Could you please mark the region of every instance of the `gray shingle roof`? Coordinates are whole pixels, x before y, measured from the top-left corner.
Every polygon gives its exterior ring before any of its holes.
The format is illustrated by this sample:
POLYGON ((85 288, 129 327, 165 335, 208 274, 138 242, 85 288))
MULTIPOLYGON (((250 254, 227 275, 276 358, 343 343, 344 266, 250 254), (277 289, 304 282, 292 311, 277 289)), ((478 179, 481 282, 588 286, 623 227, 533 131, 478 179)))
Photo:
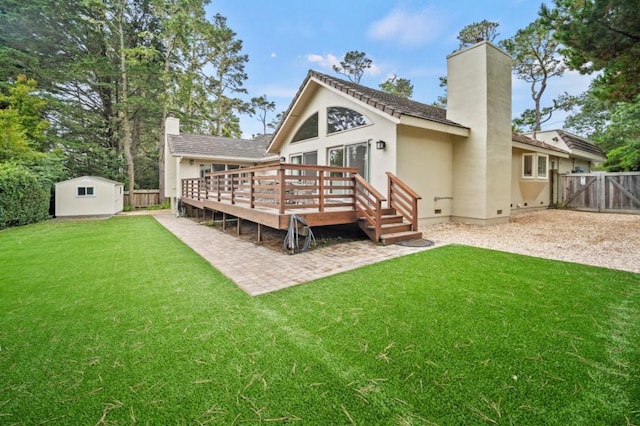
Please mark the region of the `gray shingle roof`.
POLYGON ((172 155, 177 156, 214 158, 241 158, 250 161, 260 162, 268 157, 266 149, 271 141, 271 135, 264 135, 254 140, 220 137, 182 133, 179 135, 168 135, 169 148, 172 155))
POLYGON ((307 79, 311 77, 315 78, 322 82, 386 113, 399 119, 402 114, 463 128, 467 127, 446 119, 446 109, 418 102, 364 86, 348 81, 339 79, 310 69, 307 79))
POLYGON ((546 143, 541 141, 536 140, 529 137, 516 132, 512 132, 512 141, 518 142, 529 145, 553 151, 560 152, 564 154, 569 154, 565 150, 546 143))
POLYGON ((605 153, 600 147, 596 145, 592 142, 585 139, 558 129, 557 132, 563 140, 571 150, 579 150, 600 156, 606 157, 605 153))
MULTIPOLYGON (((400 118, 402 114, 432 121, 446 124, 466 129, 467 127, 446 119, 446 110, 441 108, 407 99, 348 81, 333 77, 310 69, 305 79, 299 88, 284 116, 288 115, 310 79, 314 78, 346 94, 396 118, 400 118)), ((278 133, 283 124, 284 120, 279 123, 274 133, 278 133)))

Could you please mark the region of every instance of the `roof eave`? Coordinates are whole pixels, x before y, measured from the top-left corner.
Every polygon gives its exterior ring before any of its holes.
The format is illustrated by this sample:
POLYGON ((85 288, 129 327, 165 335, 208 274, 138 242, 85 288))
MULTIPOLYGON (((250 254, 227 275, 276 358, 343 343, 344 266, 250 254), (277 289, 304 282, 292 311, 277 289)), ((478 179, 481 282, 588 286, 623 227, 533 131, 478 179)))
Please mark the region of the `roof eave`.
POLYGON ((603 162, 607 160, 607 157, 584 151, 575 149, 572 149, 570 152, 571 156, 577 158, 590 161, 593 162, 603 162))
POLYGON ((468 128, 440 122, 423 118, 402 114, 400 117, 399 124, 414 127, 450 134, 465 137, 470 137, 470 129, 468 128))
POLYGON ((535 152, 546 154, 554 156, 561 158, 570 158, 569 153, 566 153, 545 148, 523 143, 516 141, 512 141, 512 147, 535 152))

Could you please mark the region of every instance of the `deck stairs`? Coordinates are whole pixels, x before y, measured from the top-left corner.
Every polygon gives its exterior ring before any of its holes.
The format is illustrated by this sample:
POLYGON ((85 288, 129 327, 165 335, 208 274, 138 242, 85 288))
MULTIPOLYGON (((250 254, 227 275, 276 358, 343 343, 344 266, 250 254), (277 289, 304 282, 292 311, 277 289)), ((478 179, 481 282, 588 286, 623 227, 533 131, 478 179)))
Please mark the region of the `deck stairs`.
MULTIPOLYGON (((402 215, 397 214, 396 210, 392 208, 383 208, 381 213, 381 233, 379 242, 385 245, 422 238, 422 231, 414 231, 411 224, 405 221, 402 215)), ((369 238, 375 241, 375 227, 368 224, 365 218, 361 217, 359 220, 359 226, 369 238)))
POLYGON ((384 197, 360 177, 356 177, 356 207, 359 218, 359 226, 368 237, 375 242, 385 245, 422 238, 422 233, 417 227, 418 218, 417 203, 420 198, 413 190, 391 173, 387 173, 388 177, 388 196, 384 197))

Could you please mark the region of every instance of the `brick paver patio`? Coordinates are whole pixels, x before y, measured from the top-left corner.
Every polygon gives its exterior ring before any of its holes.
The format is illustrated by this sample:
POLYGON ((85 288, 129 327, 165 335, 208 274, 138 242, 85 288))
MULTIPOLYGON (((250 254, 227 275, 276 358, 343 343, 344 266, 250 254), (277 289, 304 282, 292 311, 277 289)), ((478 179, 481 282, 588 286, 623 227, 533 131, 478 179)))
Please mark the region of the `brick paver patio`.
POLYGON ((187 218, 178 218, 168 212, 154 215, 159 222, 247 293, 254 296, 278 290, 385 260, 417 252, 443 245, 439 243, 431 247, 411 247, 396 245, 378 246, 367 240, 337 244, 293 255, 278 252, 200 224, 187 218))

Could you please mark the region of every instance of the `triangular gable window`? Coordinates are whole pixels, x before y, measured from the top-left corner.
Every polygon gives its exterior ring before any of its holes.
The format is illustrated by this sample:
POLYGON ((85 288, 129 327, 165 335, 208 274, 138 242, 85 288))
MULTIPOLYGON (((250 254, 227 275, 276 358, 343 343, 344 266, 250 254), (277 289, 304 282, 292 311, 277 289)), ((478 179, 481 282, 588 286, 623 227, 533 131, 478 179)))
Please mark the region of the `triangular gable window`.
POLYGON ((330 134, 368 125, 372 122, 366 118, 363 114, 351 109, 343 107, 327 107, 327 133, 330 134))
POLYGON ((301 126, 295 134, 291 142, 295 142, 313 138, 318 137, 319 132, 318 129, 318 113, 316 112, 307 119, 301 126))

